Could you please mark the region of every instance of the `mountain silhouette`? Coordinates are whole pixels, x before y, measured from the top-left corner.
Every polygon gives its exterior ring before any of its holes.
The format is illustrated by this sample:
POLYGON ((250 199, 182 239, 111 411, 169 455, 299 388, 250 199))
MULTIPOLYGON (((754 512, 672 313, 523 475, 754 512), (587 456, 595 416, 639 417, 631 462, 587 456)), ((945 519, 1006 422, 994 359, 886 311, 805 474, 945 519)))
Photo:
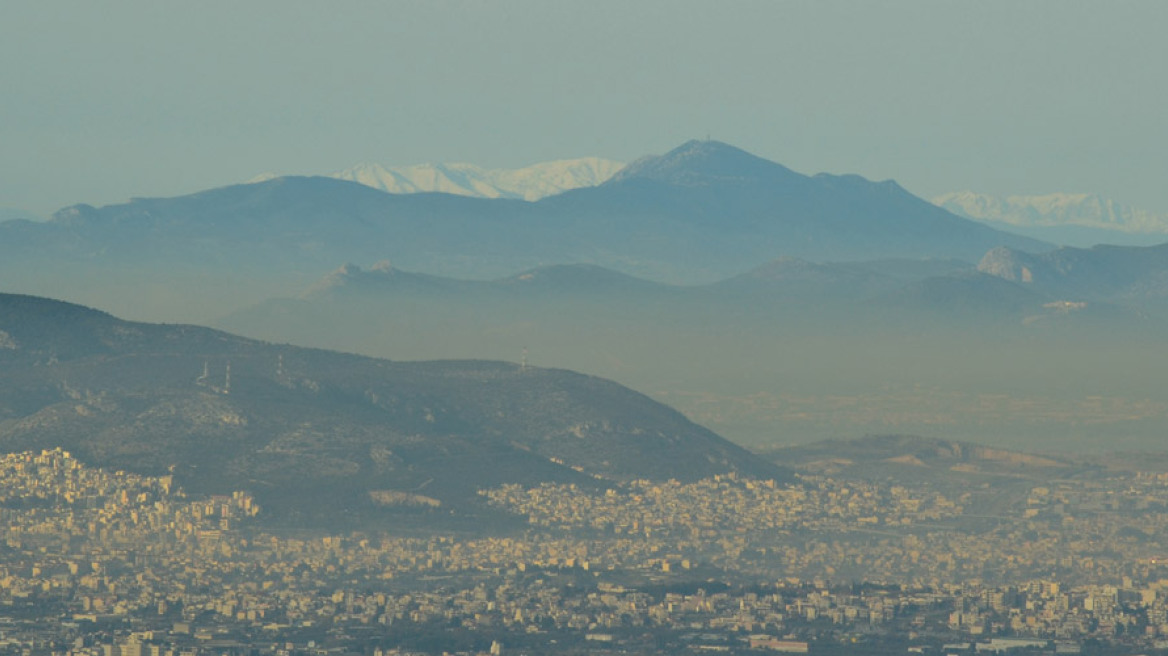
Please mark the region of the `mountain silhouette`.
POLYGON ((495 278, 550 264, 591 264, 665 283, 694 284, 721 280, 783 255, 820 262, 907 258, 953 258, 973 262, 998 245, 1035 253, 1049 246, 960 218, 911 194, 892 181, 872 182, 855 175, 804 175, 720 142, 695 140, 661 156, 639 159, 599 186, 575 189, 535 201, 465 197, 439 193, 390 194, 353 182, 322 177, 291 177, 221 188, 175 198, 141 198, 101 208, 79 205, 61 210, 47 223, 0 222, 0 270, 10 290, 65 297, 136 317, 211 318, 229 306, 241 306, 274 296, 289 296, 340 262, 371 262, 389 259, 404 270, 471 279, 495 278))

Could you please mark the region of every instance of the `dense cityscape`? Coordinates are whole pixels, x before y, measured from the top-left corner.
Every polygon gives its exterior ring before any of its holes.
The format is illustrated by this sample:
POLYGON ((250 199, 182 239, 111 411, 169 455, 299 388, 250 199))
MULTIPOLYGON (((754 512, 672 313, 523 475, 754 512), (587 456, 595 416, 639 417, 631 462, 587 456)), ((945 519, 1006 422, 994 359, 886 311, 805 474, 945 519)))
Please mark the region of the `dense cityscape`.
POLYGON ((933 2, 634 0, 618 1, 128 2, 0 2, 0 531, 0 656, 1148 656, 1168 656, 1168 171, 1166 2, 933 2))
POLYGON ((1168 476, 1126 472, 1031 487, 1020 505, 994 518, 975 514, 993 486, 956 487, 957 497, 948 496, 933 483, 866 482, 806 474, 790 485, 729 475, 688 483, 638 481, 593 491, 562 485, 506 486, 479 493, 490 504, 528 518, 524 535, 404 537, 356 534, 324 536, 261 529, 262 510, 248 493, 191 499, 167 477, 148 477, 87 467, 61 449, 4 455, 0 468, 4 540, 0 568, 0 647, 5 653, 123 656, 186 654, 580 653, 673 653, 679 650, 746 652, 915 651, 931 653, 1018 649, 1128 653, 1168 647, 1168 574, 1157 549, 1168 522, 1168 476))

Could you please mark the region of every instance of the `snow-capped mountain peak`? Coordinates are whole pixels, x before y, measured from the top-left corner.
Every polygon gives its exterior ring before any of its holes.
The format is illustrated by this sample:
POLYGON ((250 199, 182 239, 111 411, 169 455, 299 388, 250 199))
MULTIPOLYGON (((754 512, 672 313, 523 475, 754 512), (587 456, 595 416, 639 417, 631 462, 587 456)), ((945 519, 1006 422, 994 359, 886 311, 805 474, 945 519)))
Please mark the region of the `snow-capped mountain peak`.
POLYGON ((351 181, 392 193, 440 192, 468 196, 492 198, 517 198, 531 201, 572 189, 597 185, 608 179, 623 167, 622 163, 594 157, 545 162, 518 169, 489 169, 466 163, 424 164, 400 167, 387 167, 374 163, 362 163, 329 176, 351 181))
POLYGON ((1018 195, 1000 197, 968 191, 946 193, 932 199, 933 203, 959 215, 981 221, 1006 224, 1019 227, 1059 227, 1074 226, 1132 233, 1168 233, 1168 217, 1120 203, 1097 194, 1075 193, 1056 193, 1040 195, 1018 195))

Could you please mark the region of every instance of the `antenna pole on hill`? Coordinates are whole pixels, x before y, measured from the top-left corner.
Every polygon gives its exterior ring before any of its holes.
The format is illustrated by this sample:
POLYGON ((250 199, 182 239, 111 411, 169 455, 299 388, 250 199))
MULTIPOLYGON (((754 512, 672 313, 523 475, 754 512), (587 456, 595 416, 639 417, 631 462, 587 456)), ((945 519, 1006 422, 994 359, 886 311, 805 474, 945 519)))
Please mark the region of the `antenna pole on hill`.
POLYGON ((527 362, 528 350, 526 346, 522 350, 520 369, 521 372, 525 372, 527 368, 527 362))
POLYGON ((231 369, 230 360, 226 364, 225 379, 225 383, 223 391, 224 395, 230 394, 231 373, 231 369))

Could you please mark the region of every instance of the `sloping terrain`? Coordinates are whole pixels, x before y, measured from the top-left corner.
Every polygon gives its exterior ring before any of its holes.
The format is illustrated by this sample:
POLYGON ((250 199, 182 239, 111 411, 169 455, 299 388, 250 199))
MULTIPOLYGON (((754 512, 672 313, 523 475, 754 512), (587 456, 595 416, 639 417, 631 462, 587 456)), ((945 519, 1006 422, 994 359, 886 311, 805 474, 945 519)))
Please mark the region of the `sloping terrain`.
POLYGON ((89 464, 152 473, 173 470, 182 485, 202 493, 249 489, 278 516, 332 516, 363 512, 396 495, 374 491, 402 492, 455 509, 473 501, 476 490, 509 482, 551 481, 603 486, 604 479, 694 479, 728 471, 770 477, 782 475, 776 468, 660 404, 609 381, 570 372, 487 361, 399 362, 256 342, 205 328, 132 323, 73 305, 26 296, 0 295, 0 449, 7 451, 64 447, 89 464))

